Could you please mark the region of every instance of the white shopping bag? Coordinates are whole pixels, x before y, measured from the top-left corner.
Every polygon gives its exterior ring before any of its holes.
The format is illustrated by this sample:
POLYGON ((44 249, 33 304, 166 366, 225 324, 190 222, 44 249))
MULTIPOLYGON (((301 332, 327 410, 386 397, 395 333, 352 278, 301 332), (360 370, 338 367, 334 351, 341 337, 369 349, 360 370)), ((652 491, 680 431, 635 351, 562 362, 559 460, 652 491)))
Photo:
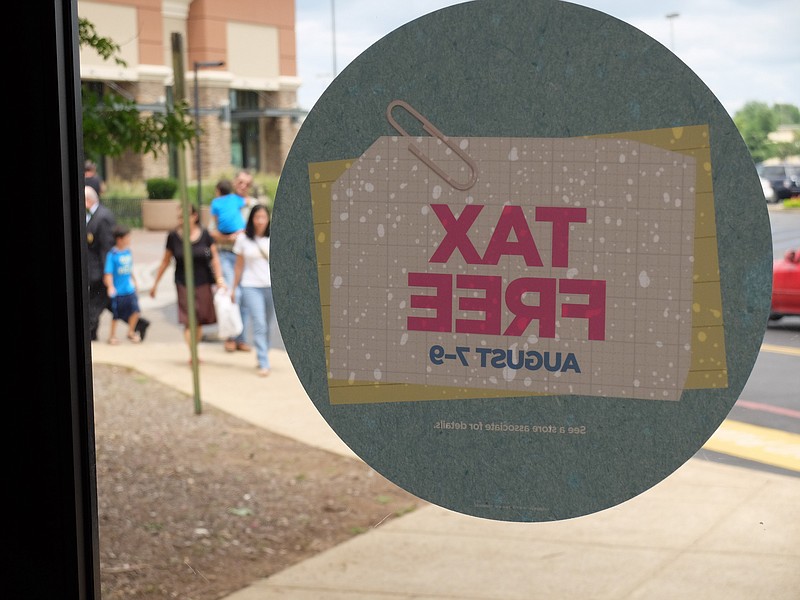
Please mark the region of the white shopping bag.
POLYGON ((225 339, 238 336, 243 330, 243 324, 240 310, 238 304, 232 301, 229 293, 226 288, 218 288, 214 295, 214 305, 217 319, 218 335, 220 338, 225 339))

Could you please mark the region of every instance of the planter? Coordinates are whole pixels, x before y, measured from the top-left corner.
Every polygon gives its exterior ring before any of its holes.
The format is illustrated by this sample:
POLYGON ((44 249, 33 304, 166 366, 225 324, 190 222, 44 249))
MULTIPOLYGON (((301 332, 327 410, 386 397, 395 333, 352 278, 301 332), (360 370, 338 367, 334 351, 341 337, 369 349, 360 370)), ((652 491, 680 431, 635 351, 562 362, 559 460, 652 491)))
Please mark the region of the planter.
MULTIPOLYGON (((141 201, 141 205, 142 225, 145 229, 157 231, 168 231, 178 227, 178 216, 181 204, 179 199, 146 199, 141 201)), ((211 221, 210 210, 210 206, 202 206, 200 209, 200 223, 204 228, 208 228, 211 221)))
POLYGON ((177 227, 178 223, 178 213, 180 206, 180 199, 144 199, 141 204, 142 224, 145 229, 156 231, 168 231, 177 227))

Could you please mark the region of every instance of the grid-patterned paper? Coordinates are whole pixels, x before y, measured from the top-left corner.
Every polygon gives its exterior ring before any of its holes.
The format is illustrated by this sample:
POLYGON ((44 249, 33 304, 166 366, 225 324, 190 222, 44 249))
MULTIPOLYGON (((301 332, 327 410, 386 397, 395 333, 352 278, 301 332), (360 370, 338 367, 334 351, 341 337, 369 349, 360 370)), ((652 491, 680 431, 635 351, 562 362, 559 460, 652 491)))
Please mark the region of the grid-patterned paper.
MULTIPOLYGON (((329 378, 333 385, 409 387, 428 390, 422 397, 463 397, 508 395, 573 394, 677 401, 687 384, 699 322, 697 312, 696 217, 706 192, 697 186, 709 167, 684 148, 678 151, 625 138, 452 138, 477 168, 478 182, 465 192, 453 188, 407 149, 410 142, 455 180, 468 179, 470 167, 437 138, 380 137, 368 150, 314 196, 316 223, 320 198, 329 199, 329 219, 316 225, 325 247, 320 269, 326 314, 329 378)), ((714 367, 723 381, 706 381, 706 386, 724 385, 724 352, 714 367)))

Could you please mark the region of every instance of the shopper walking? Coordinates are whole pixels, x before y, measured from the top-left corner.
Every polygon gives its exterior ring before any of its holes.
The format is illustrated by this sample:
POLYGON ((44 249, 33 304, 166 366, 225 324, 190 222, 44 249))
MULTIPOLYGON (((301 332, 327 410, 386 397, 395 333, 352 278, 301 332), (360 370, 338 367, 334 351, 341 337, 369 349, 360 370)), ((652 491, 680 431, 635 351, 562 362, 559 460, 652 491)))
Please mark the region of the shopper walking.
POLYGON ((113 318, 111 322, 108 343, 114 345, 120 344, 116 334, 117 321, 124 321, 128 326, 127 338, 133 343, 139 343, 143 340, 137 328, 141 313, 138 300, 137 285, 133 266, 133 256, 130 248, 131 242, 131 233, 129 228, 123 225, 117 225, 114 229, 115 244, 108 253, 106 258, 104 280, 110 300, 113 318))
MULTIPOLYGON (((199 224, 199 214, 195 205, 190 206, 190 238, 194 285, 194 304, 196 319, 195 340, 202 339, 202 326, 216 323, 216 315, 214 307, 212 286, 227 287, 224 280, 216 244, 208 231, 199 224)), ((184 337, 191 350, 191 337, 185 269, 185 256, 183 240, 183 215, 182 210, 179 215, 177 228, 168 233, 165 251, 150 291, 150 296, 155 299, 157 286, 167 268, 174 259, 175 263, 174 281, 176 286, 178 299, 178 320, 184 327, 184 337)))
POLYGON ((113 232, 115 224, 115 218, 111 210, 100 203, 99 195, 89 184, 85 185, 86 239, 88 253, 88 279, 89 287, 88 318, 89 334, 92 341, 97 340, 100 319, 104 310, 111 310, 109 299, 104 281, 104 273, 106 256, 115 243, 113 232))
MULTIPOLYGON (((236 240, 245 228, 245 219, 242 215, 242 210, 246 205, 246 200, 238 194, 232 192, 232 186, 229 180, 223 179, 217 183, 216 190, 217 195, 211 202, 209 211, 212 218, 212 224, 211 233, 218 247, 223 276, 228 287, 233 290, 234 268, 236 261, 236 256, 233 251, 233 247, 236 240)), ((225 339, 224 346, 226 351, 233 352, 237 350, 250 351, 251 347, 245 342, 243 335, 225 339)), ((244 308, 241 313, 244 319, 244 308)))
POLYGON ((269 245, 270 215, 266 205, 256 204, 251 208, 243 234, 236 238, 233 249, 236 257, 233 286, 231 290, 231 299, 235 301, 239 292, 242 307, 243 329, 242 335, 251 337, 256 351, 257 367, 259 376, 265 377, 270 374, 270 365, 268 353, 270 342, 270 325, 274 315, 269 258, 269 245))

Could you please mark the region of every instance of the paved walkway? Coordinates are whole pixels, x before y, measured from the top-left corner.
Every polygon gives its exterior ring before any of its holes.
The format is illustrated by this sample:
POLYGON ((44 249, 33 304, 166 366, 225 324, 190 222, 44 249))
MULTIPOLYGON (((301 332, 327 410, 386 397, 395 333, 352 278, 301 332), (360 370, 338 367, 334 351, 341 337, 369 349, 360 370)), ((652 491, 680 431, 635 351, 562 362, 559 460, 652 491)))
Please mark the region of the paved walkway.
MULTIPOLYGON (((431 505, 390 522, 228 596, 226 600, 644 600, 800 600, 800 479, 693 458, 656 487, 618 506, 587 516, 554 523, 508 523, 470 517, 431 505)), ((253 424, 313 446, 354 458, 353 454, 324 421, 304 391, 285 352, 271 350, 272 374, 268 379, 257 378, 254 355, 247 353, 226 353, 209 328, 209 338, 198 345, 201 358, 199 396, 203 404, 212 405, 253 424)), ((93 362, 128 366, 190 395, 194 394, 187 350, 174 311, 175 296, 171 273, 164 275, 155 300, 146 295, 167 234, 135 230, 132 245, 142 296, 142 311, 153 323, 144 343, 110 346, 102 341, 92 344, 93 362)), ((101 322, 100 341, 106 334, 107 320, 101 322)))

